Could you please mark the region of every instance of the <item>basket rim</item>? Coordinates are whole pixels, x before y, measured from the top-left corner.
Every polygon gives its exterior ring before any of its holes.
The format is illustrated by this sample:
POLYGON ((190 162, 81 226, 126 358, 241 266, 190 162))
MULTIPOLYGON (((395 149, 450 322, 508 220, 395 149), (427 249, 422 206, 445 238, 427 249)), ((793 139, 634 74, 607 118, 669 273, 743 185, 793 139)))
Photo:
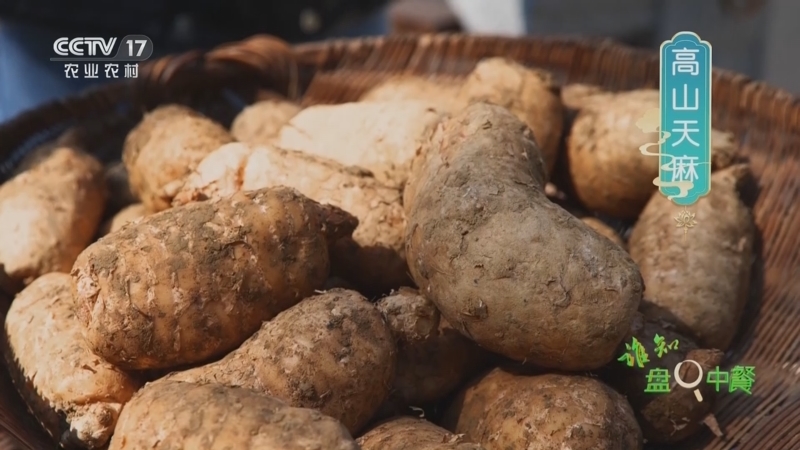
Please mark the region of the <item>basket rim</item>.
MULTIPOLYGON (((634 47, 611 38, 594 38, 571 34, 513 37, 482 35, 471 35, 453 32, 406 34, 349 39, 345 38, 297 44, 290 49, 300 65, 313 67, 319 71, 334 71, 348 68, 349 63, 341 61, 351 59, 358 70, 390 72, 403 65, 383 66, 379 64, 369 67, 373 52, 378 52, 391 46, 410 45, 420 53, 431 47, 450 48, 479 47, 489 48, 530 47, 560 47, 566 53, 592 52, 598 54, 597 59, 604 54, 616 53, 626 58, 659 65, 659 54, 656 50, 634 47)), ((729 84, 747 94, 742 100, 742 107, 769 105, 774 112, 766 117, 785 132, 800 132, 800 96, 762 80, 756 79, 737 71, 713 66, 713 84, 729 84)), ((497 51, 492 50, 487 52, 497 57, 497 51)), ((405 71, 413 72, 417 68, 409 67, 405 71)), ((475 59, 480 57, 472 54, 475 59)))
MULTIPOLYGON (((566 55, 593 54, 599 56, 612 53, 648 64, 658 64, 658 55, 655 51, 632 47, 607 38, 596 39, 570 35, 510 37, 469 35, 458 33, 428 33, 330 40, 292 45, 272 36, 258 35, 242 41, 224 44, 207 52, 195 51, 163 57, 142 65, 139 79, 118 81, 91 88, 78 94, 48 102, 20 114, 0 125, 0 163, 4 163, 13 152, 40 132, 75 120, 94 119, 118 112, 120 104, 128 105, 133 114, 139 114, 187 92, 228 86, 254 79, 262 86, 269 87, 289 97, 297 97, 291 86, 301 79, 309 80, 308 74, 339 70, 360 64, 359 70, 373 71, 414 71, 414 67, 408 67, 410 57, 434 48, 482 48, 496 56, 505 48, 537 48, 558 50, 566 55), (369 62, 377 54, 389 47, 408 47, 410 56, 390 64, 369 62)), ((800 98, 785 90, 734 71, 715 67, 713 71, 714 85, 725 84, 741 93, 741 104, 736 105, 741 112, 761 116, 780 132, 800 133, 800 98)), ((571 71, 570 63, 566 63, 564 68, 571 71)))

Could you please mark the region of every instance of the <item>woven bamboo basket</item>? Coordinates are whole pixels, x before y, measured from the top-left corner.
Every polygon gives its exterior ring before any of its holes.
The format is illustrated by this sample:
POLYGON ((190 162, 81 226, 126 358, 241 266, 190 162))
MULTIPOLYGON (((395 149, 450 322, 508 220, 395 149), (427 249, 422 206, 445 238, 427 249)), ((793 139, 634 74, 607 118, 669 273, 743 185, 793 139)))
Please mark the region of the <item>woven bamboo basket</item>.
MULTIPOLYGON (((501 56, 551 71, 560 81, 590 83, 615 91, 658 86, 659 72, 658 54, 624 47, 611 42, 565 38, 535 38, 515 39, 453 35, 421 35, 320 42, 291 47, 274 38, 259 36, 202 53, 198 52, 168 57, 143 65, 136 81, 109 85, 25 113, 0 128, 0 183, 5 180, 26 151, 73 123, 87 121, 97 126, 97 155, 109 162, 119 158, 120 140, 145 110, 166 102, 180 102, 196 108, 227 125, 243 105, 253 101, 266 90, 302 100, 305 105, 351 101, 389 74, 407 73, 446 78, 464 77, 482 57, 501 56)), ((757 377, 752 395, 722 394, 714 410, 725 437, 716 437, 709 432, 676 448, 716 450, 800 450, 800 240, 800 100, 787 93, 735 73, 715 69, 713 76, 713 120, 715 128, 732 132, 740 141, 742 155, 749 159, 758 182, 751 195, 760 238, 753 288, 745 319, 726 362, 756 366, 757 377)), ((13 391, 4 370, 0 372, 0 424, 35 450, 53 447, 13 391)))

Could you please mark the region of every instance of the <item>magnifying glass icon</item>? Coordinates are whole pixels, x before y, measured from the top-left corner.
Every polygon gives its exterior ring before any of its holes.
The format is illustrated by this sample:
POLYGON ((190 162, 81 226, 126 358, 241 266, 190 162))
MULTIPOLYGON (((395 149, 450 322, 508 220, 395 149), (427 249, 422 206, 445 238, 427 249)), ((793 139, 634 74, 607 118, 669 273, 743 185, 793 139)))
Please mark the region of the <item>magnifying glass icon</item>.
POLYGON ((698 401, 698 402, 702 402, 703 398, 701 393, 699 389, 695 389, 703 380, 703 370, 699 363, 693 360, 685 360, 676 365, 674 371, 674 377, 677 384, 682 387, 688 389, 694 389, 694 390, 694 394, 698 401), (680 375, 680 369, 684 363, 689 363, 694 364, 697 368, 699 373, 697 379, 690 383, 685 382, 680 375))

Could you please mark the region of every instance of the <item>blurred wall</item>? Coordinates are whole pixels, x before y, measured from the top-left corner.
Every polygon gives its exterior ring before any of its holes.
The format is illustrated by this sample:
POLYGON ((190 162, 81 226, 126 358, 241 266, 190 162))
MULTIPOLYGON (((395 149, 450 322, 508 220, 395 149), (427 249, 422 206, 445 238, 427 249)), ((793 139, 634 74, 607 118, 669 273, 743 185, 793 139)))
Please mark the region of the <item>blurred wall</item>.
POLYGON ((753 15, 741 15, 723 11, 718 1, 676 0, 663 0, 658 25, 658 42, 671 38, 678 31, 694 31, 703 39, 711 43, 713 50, 713 65, 744 73, 757 78, 764 77, 763 60, 765 44, 765 29, 766 7, 753 15))
POLYGON ((654 0, 532 0, 529 13, 528 22, 529 33, 537 35, 546 34, 580 34, 594 36, 605 36, 622 37, 637 36, 643 33, 649 34, 656 19, 657 10, 656 6, 658 2, 654 0))
MULTIPOLYGON (((398 3, 415 3, 410 9, 423 16, 421 4, 437 2, 446 3, 467 32, 498 34, 517 36, 526 33, 537 35, 577 34, 599 37, 611 37, 636 46, 657 49, 661 43, 681 31, 693 31, 713 45, 713 65, 739 72, 800 95, 800 25, 800 0, 414 0, 394 1, 398 3)), ((436 29, 436 20, 429 20, 428 32, 436 29)), ((440 18, 443 23, 451 22, 440 18)))
POLYGON ((800 95, 800 25, 800 0, 765 0, 762 8, 751 14, 740 14, 724 10, 718 0, 533 0, 528 19, 530 34, 578 34, 614 37, 633 45, 655 48, 679 31, 693 31, 713 45, 715 66, 731 69, 768 82, 800 95))
POLYGON ((519 0, 446 0, 446 4, 458 18, 462 27, 472 33, 511 36, 517 36, 524 35, 526 31, 525 6, 524 2, 519 0))
POLYGON ((800 27, 797 22, 800 18, 800 0, 773 0, 767 5, 764 36, 763 55, 761 69, 762 78, 773 84, 787 89, 796 94, 800 94, 800 27))

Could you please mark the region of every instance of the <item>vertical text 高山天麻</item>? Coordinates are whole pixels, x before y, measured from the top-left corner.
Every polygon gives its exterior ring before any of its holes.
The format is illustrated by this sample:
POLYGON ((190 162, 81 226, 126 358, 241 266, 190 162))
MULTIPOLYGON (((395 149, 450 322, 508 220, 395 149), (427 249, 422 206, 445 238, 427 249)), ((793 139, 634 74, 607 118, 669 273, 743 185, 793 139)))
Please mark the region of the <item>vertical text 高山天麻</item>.
POLYGON ((681 32, 661 45, 660 89, 660 110, 661 128, 664 139, 660 146, 660 169, 659 173, 660 191, 678 205, 689 206, 710 191, 711 157, 711 45, 690 32, 681 32))

